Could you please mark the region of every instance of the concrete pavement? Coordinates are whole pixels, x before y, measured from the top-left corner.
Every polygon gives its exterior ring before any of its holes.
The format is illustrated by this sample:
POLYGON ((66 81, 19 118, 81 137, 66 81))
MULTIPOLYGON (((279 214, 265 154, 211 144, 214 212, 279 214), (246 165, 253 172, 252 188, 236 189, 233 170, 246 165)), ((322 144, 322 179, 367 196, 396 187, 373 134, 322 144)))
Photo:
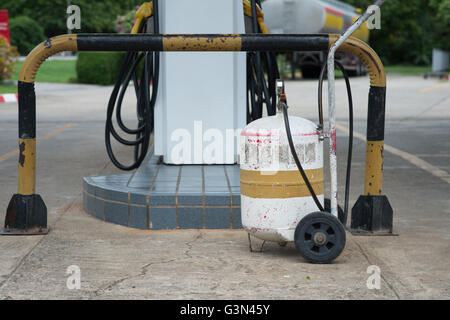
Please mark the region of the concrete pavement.
MULTIPOLYGON (((244 231, 210 230, 139 231, 99 221, 82 211, 81 177, 93 174, 118 173, 106 157, 103 134, 106 105, 111 87, 37 84, 38 134, 38 190, 48 207, 51 232, 45 236, 23 237, 0 237, 0 299, 248 299, 450 299, 450 293, 450 186, 442 172, 450 173, 450 83, 411 77, 390 76, 388 82, 386 144, 392 148, 385 151, 384 190, 394 209, 394 227, 399 237, 354 237, 347 233, 346 251, 331 265, 312 265, 305 262, 291 244, 283 248, 267 242, 261 252, 249 252, 247 235, 244 231), (66 285, 67 278, 66 269, 75 264, 81 269, 81 289, 69 290, 66 285), (381 272, 381 289, 368 289, 366 283, 369 276, 367 267, 377 265, 381 272)), ((0 106, 0 224, 4 221, 5 209, 17 185, 17 158, 13 151, 17 149, 17 104, 7 103, 0 106)), ((288 82, 286 87, 292 114, 308 117, 315 120, 317 85, 315 81, 288 82)), ((364 135, 367 104, 368 78, 352 79, 355 104, 355 130, 364 135)), ((365 142, 355 137, 354 164, 352 174, 351 205, 355 202, 363 189, 365 142)), ((339 190, 343 196, 343 181, 347 140, 344 130, 338 134, 339 190)), ((346 126, 347 113, 346 96, 338 92, 337 101, 339 125, 346 126)), ((130 101, 125 118, 132 119, 134 109, 130 101)), ((126 158, 131 150, 118 147, 120 156, 126 158)), ((343 88, 343 80, 338 80, 336 89, 343 88)), ((262 244, 254 239, 253 247, 258 248, 262 244)))

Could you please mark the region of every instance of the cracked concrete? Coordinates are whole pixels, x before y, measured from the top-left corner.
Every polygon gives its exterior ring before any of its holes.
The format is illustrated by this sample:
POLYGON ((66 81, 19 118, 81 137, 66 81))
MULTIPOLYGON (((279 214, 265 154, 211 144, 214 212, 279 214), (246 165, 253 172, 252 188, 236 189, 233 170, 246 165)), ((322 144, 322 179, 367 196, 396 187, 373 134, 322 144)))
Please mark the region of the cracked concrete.
MULTIPOLYGON (((22 260, 0 286, 0 299, 24 299, 32 298, 58 299, 63 297, 69 299, 285 299, 376 299, 449 298, 444 284, 439 288, 435 283, 437 279, 448 282, 447 274, 426 274, 428 266, 424 260, 418 261, 407 270, 401 271, 415 256, 410 246, 403 256, 389 250, 387 254, 373 250, 373 239, 377 240, 379 246, 401 246, 412 241, 416 235, 406 234, 400 237, 382 238, 366 238, 349 236, 345 252, 331 265, 310 265, 300 257, 292 244, 283 247, 267 242, 261 253, 249 251, 247 235, 244 231, 222 230, 210 230, 138 231, 96 220, 82 211, 80 200, 71 210, 66 212, 54 226, 50 234, 41 238, 32 251, 22 260), (77 264, 81 270, 81 290, 69 290, 66 286, 66 267, 77 264), (380 266, 382 281, 380 290, 367 290, 367 266, 374 264, 380 266), (417 277, 418 272, 422 274, 422 278, 417 277)), ((261 245, 257 239, 253 239, 255 246, 261 245)), ((448 263, 441 268, 448 268, 448 263)))
POLYGON ((310 265, 301 259, 292 245, 281 248, 276 244, 265 243, 263 253, 249 252, 246 233, 242 231, 202 230, 155 232, 136 231, 99 221, 94 221, 78 207, 65 214, 55 226, 51 234, 47 235, 0 288, 1 297, 26 298, 36 287, 40 288, 37 296, 53 299, 57 297, 102 299, 115 298, 182 298, 191 297, 196 299, 225 298, 259 298, 278 299, 303 297, 307 291, 310 298, 326 297, 321 289, 325 286, 332 288, 330 297, 336 294, 340 297, 355 298, 359 296, 395 298, 390 289, 386 287, 376 294, 366 289, 365 259, 356 243, 349 243, 347 252, 333 265, 321 266, 310 265), (81 268, 82 285, 81 290, 68 290, 65 285, 66 278, 65 269, 73 263, 81 268), (352 270, 344 278, 333 273, 337 269, 352 270), (348 281, 347 290, 338 285, 348 281), (71 228, 76 223, 80 228, 71 228))
MULTIPOLYGON (((0 237, 0 299, 450 299, 450 293, 450 215, 449 184, 396 155, 385 151, 384 188, 394 210, 394 228, 399 237, 357 237, 347 234, 347 245, 341 256, 331 265, 311 265, 299 256, 291 242, 282 248, 277 244, 252 239, 254 252, 250 252, 247 234, 240 230, 197 230, 141 231, 103 222, 88 215, 81 208, 81 177, 93 174, 118 173, 106 157, 103 144, 104 117, 107 99, 112 88, 89 86, 38 86, 38 136, 42 137, 69 120, 78 125, 38 144, 38 189, 49 209, 50 234, 44 236, 22 237, 0 237), (81 290, 69 290, 66 285, 67 278, 66 269, 72 265, 80 266, 81 273, 81 290), (368 277, 367 267, 377 265, 381 271, 381 290, 369 290, 366 285, 368 277)), ((390 77, 388 81, 388 114, 386 128, 386 143, 417 156, 443 171, 450 172, 450 121, 448 85, 435 86, 435 81, 411 77, 390 77)), ((315 118, 316 81, 287 82, 287 92, 292 102, 290 113, 315 118)), ((17 147, 17 104, 4 104, 0 109, 0 157, 17 147)), ((17 187, 17 160, 13 157, 0 162, 0 223, 4 221, 5 208, 17 187)), ((365 142, 355 139, 350 201, 352 205, 361 193, 364 173, 365 142)), ((355 98, 355 130, 365 133, 368 78, 352 79, 355 98)), ((345 176, 346 136, 341 131, 338 135, 339 179, 345 176)), ((346 95, 337 95, 338 117, 346 125, 346 95)), ((128 157, 130 150, 117 147, 120 157, 128 157)), ((339 181, 339 192, 343 195, 343 180, 339 181)), ((338 94, 343 87, 342 81, 337 81, 338 94)), ((124 110, 129 118, 133 112, 124 110)))

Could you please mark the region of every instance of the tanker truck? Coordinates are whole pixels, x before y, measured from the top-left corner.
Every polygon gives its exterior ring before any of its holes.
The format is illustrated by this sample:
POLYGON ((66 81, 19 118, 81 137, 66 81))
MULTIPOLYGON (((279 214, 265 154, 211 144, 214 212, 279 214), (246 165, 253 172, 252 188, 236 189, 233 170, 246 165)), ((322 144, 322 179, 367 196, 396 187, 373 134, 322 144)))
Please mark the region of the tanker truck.
MULTIPOLYGON (((301 34, 328 33, 343 34, 346 29, 359 17, 362 11, 348 4, 335 0, 265 0, 262 4, 265 22, 271 33, 278 34, 301 34)), ((288 54, 291 64, 292 78, 295 78, 295 73, 296 69, 300 69, 304 78, 318 78, 320 73, 320 69, 326 61, 326 52, 313 52, 301 53, 295 52, 288 54)), ((366 74, 367 72, 363 64, 357 57, 347 54, 337 54, 335 58, 342 63, 350 76, 357 76, 366 74)), ((369 30, 365 23, 352 35, 366 42, 369 40, 369 30)))

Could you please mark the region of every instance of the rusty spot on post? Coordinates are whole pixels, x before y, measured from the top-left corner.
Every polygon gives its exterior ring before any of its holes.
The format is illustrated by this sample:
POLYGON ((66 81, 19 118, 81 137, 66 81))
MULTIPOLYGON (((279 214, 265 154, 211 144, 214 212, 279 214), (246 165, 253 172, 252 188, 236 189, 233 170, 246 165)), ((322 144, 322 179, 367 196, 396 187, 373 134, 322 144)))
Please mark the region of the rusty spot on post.
POLYGON ((21 142, 23 143, 20 143, 19 148, 19 164, 23 167, 24 167, 25 159, 25 154, 24 156, 25 148, 25 142, 21 142))

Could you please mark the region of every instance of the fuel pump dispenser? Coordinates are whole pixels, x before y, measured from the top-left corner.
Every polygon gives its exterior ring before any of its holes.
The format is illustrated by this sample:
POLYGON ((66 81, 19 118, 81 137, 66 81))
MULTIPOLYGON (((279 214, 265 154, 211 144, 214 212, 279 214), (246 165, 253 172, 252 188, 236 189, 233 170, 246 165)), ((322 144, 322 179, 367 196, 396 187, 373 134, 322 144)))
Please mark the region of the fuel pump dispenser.
MULTIPOLYGON (((150 144, 150 137, 154 132, 154 146, 152 153, 161 156, 164 163, 171 164, 203 164, 202 149, 198 150, 192 145, 189 149, 191 156, 178 160, 172 152, 176 143, 172 137, 173 132, 179 129, 186 130, 192 136, 197 135, 195 124, 201 122, 202 130, 214 129, 220 131, 224 137, 227 130, 238 130, 251 121, 261 118, 265 107, 267 115, 274 115, 276 101, 275 80, 280 76, 274 52, 229 53, 225 52, 187 54, 129 51, 125 56, 120 74, 109 99, 105 132, 105 142, 107 153, 113 164, 121 170, 130 171, 139 167, 148 153, 150 144), (122 119, 122 107, 126 91, 132 81, 135 90, 136 100, 137 128, 129 128, 122 119), (111 138, 124 145, 134 147, 133 162, 125 164, 117 159, 111 146, 111 138), (125 138, 126 135, 134 135, 135 139, 125 138), (199 86, 186 85, 199 82, 199 86), (210 107, 212 100, 215 104, 215 108, 210 107), (214 77, 215 81, 203 81, 214 77)), ((136 13, 136 22, 130 33, 135 34, 188 33, 249 33, 256 34, 269 32, 264 22, 259 0, 241 0, 225 2, 220 0, 198 0, 194 4, 181 0, 152 0, 143 4, 136 13)), ((237 148, 231 152, 221 159, 215 160, 212 164, 233 164, 237 162, 237 148)), ((223 154, 229 153, 224 147, 223 154)))

